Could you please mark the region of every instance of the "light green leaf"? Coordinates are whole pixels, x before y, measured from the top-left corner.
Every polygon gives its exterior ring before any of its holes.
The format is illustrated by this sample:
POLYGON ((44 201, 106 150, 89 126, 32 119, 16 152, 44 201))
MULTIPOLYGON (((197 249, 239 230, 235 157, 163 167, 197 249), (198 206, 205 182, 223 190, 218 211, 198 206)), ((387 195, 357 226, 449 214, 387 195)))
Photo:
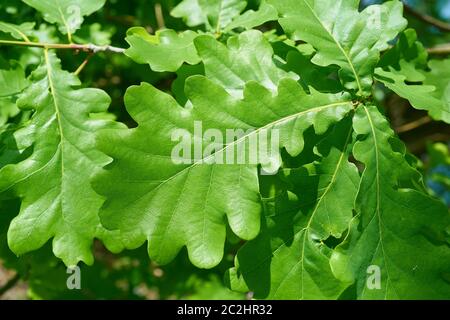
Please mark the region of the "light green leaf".
MULTIPOLYGON (((410 71, 410 65, 403 60, 400 61, 401 70, 397 70, 390 66, 387 71, 377 67, 376 74, 376 79, 400 96, 410 101, 411 105, 417 109, 422 110, 427 110, 432 118, 450 123, 450 73, 447 71, 450 70, 450 59, 445 60, 433 60, 429 62, 430 71, 421 71, 418 77, 410 71), (422 84, 408 84, 406 81, 412 77, 412 73, 416 80, 421 80, 422 84), (417 78, 421 75, 423 78, 417 78)), ((415 72, 419 72, 417 69, 415 72)))
POLYGON ((206 35, 200 36, 194 40, 199 55, 204 64, 206 76, 226 88, 228 92, 237 97, 242 97, 243 88, 248 81, 256 81, 271 90, 275 92, 278 86, 279 81, 284 78, 292 78, 298 80, 298 76, 292 73, 289 73, 277 67, 274 60, 274 53, 270 43, 266 40, 261 32, 256 30, 252 30, 241 33, 239 36, 230 37, 225 45, 216 40, 211 36, 206 35))
POLYGON ((420 110, 425 110, 429 111, 430 116, 437 120, 441 120, 450 123, 450 75, 448 71, 450 68, 450 59, 442 60, 432 60, 428 63, 428 53, 421 43, 417 41, 417 36, 415 30, 409 29, 400 35, 399 40, 393 48, 384 54, 379 64, 379 68, 375 69, 375 78, 397 94, 410 102, 412 106, 420 110))
POLYGON ((29 109, 36 111, 27 125, 15 133, 18 145, 27 144, 32 136, 33 150, 29 157, 19 163, 6 165, 0 171, 0 193, 21 198, 22 202, 20 213, 11 223, 8 233, 8 242, 11 249, 18 255, 35 250, 43 246, 49 239, 53 238, 53 250, 56 256, 60 258, 68 265, 74 265, 81 261, 90 264, 94 263, 91 249, 93 238, 100 238, 113 252, 121 249, 120 241, 114 238, 118 235, 105 230, 99 225, 98 210, 103 201, 91 188, 89 178, 95 171, 110 162, 109 158, 93 147, 95 132, 100 129, 117 127, 114 123, 91 119, 89 114, 106 111, 111 99, 102 91, 95 89, 74 89, 81 84, 75 76, 61 70, 60 63, 55 54, 45 51, 45 59, 37 70, 33 72, 31 77, 32 85, 26 89, 17 102, 19 107, 24 110, 29 109))
POLYGON ((257 11, 251 10, 246 11, 241 15, 235 18, 231 23, 226 26, 225 31, 227 32, 237 28, 243 28, 248 30, 261 25, 265 23, 270 21, 274 21, 278 19, 278 12, 273 6, 268 4, 264 0, 257 11))
POLYGON ((398 1, 389 1, 381 5, 368 6, 363 12, 358 12, 359 0, 337 0, 331 6, 329 0, 269 0, 268 3, 274 5, 278 10, 280 17, 279 21, 285 31, 295 40, 302 40, 312 45, 318 51, 312 61, 317 64, 323 66, 334 64, 341 68, 340 76, 347 89, 356 90, 359 95, 367 95, 371 89, 373 71, 379 58, 379 53, 388 48, 388 41, 392 40, 406 26, 407 22, 402 16, 402 4, 398 1))
POLYGON ((407 80, 413 82, 419 82, 423 81, 423 74, 420 72, 427 69, 428 61, 428 53, 423 44, 418 41, 416 31, 412 29, 408 29, 401 33, 395 46, 383 54, 378 65, 378 67, 385 69, 392 67, 398 70, 402 69, 402 73, 406 76, 407 80))
POLYGON ((338 125, 319 146, 318 150, 323 157, 320 162, 297 169, 291 169, 287 177, 291 190, 276 202, 275 213, 266 213, 267 225, 256 239, 249 242, 240 249, 236 258, 236 267, 228 272, 230 287, 235 290, 246 288, 255 293, 255 298, 280 299, 336 299, 350 283, 342 282, 334 277, 329 261, 332 250, 323 242, 331 236, 339 239, 346 229, 353 214, 353 207, 359 181, 358 169, 348 161, 351 149, 352 132, 351 121, 347 120, 338 125))
POLYGON ((136 62, 144 64, 149 64, 152 69, 157 72, 163 72, 167 71, 174 72, 178 70, 184 62, 193 65, 197 64, 201 61, 198 56, 193 41, 199 35, 192 31, 188 31, 178 34, 173 30, 166 30, 158 31, 156 35, 150 35, 144 28, 138 27, 128 29, 126 40, 130 45, 130 48, 126 50, 126 54, 136 62))
POLYGON ((202 25, 205 25, 209 31, 219 32, 223 29, 236 17, 244 10, 247 4, 246 0, 183 0, 179 5, 172 10, 171 15, 177 18, 182 18, 189 27, 194 27, 202 25))
POLYGON ((8 63, 0 59, 0 83, 2 84, 0 87, 0 125, 5 124, 8 119, 17 115, 19 111, 15 104, 17 97, 29 84, 25 76, 25 72, 20 64, 14 61, 8 63))
POLYGON ((103 7, 106 1, 107 0, 22 0, 23 2, 41 12, 45 20, 50 23, 57 23, 60 31, 64 34, 68 34, 70 40, 72 35, 79 28, 83 22, 85 16, 90 15, 103 7))
POLYGON ((94 181, 95 190, 107 198, 100 214, 102 221, 107 228, 120 230, 127 248, 137 248, 147 239, 149 256, 160 264, 169 263, 184 245, 193 264, 202 268, 211 268, 222 260, 227 220, 233 232, 242 239, 250 240, 258 236, 261 208, 258 187, 257 162, 267 169, 276 170, 280 164, 280 156, 278 147, 266 153, 260 145, 253 149, 251 141, 277 141, 279 136, 279 148, 284 148, 292 155, 298 155, 303 147, 302 133, 313 124, 319 133, 325 132, 330 124, 343 118, 353 107, 347 96, 322 94, 315 92, 308 96, 294 80, 285 79, 280 82, 277 95, 255 82, 249 82, 244 89, 244 98, 240 100, 232 97, 220 86, 202 76, 192 76, 186 82, 186 95, 193 105, 190 109, 180 107, 173 98, 148 84, 128 89, 125 99, 127 110, 138 124, 137 129, 104 131, 98 138, 98 147, 115 160, 94 181), (240 138, 224 140, 230 130, 242 130, 240 138), (181 156, 180 144, 185 147, 181 156), (217 139, 208 137, 213 132, 217 139))
POLYGON ((332 259, 333 269, 338 277, 353 275, 356 282, 358 298, 363 299, 447 299, 450 295, 450 252, 448 238, 445 230, 450 224, 450 216, 445 205, 425 193, 420 174, 405 161, 405 150, 401 142, 395 138, 394 134, 387 121, 374 106, 361 106, 354 119, 354 128, 360 137, 354 148, 353 154, 365 167, 355 208, 358 215, 348 239, 334 255, 332 259))
POLYGON ((31 40, 27 37, 33 32, 30 32, 34 29, 35 23, 28 22, 17 25, 0 21, 0 31, 3 32, 11 34, 11 36, 17 39, 28 42, 31 40))
POLYGON ((322 67, 312 63, 311 60, 312 55, 302 53, 296 50, 297 51, 289 51, 287 55, 287 64, 282 68, 297 73, 300 77, 300 82, 306 90, 310 87, 312 87, 318 91, 323 92, 327 92, 334 93, 341 92, 345 89, 337 79, 337 72, 336 67, 322 67))

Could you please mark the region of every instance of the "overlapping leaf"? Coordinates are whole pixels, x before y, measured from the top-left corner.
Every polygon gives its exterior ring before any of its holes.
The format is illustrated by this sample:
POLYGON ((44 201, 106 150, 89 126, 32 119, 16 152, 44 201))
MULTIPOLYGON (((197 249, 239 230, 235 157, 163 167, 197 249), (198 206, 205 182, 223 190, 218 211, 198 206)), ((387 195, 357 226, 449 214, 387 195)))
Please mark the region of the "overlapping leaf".
POLYGON ((143 28, 138 27, 129 29, 126 39, 130 46, 126 53, 130 58, 139 63, 145 64, 149 64, 152 69, 157 72, 162 72, 167 71, 174 72, 178 70, 184 62, 194 65, 200 62, 193 41, 198 35, 197 32, 189 31, 179 34, 172 30, 166 30, 158 31, 156 35, 151 35, 143 28))
POLYGON ((258 82, 267 88, 275 92, 279 83, 280 79, 287 78, 298 79, 298 76, 293 73, 289 73, 279 68, 274 61, 274 52, 269 42, 266 40, 261 32, 256 30, 251 30, 242 33, 238 36, 230 37, 225 45, 216 40, 211 36, 206 35, 195 38, 195 45, 199 55, 205 67, 205 75, 209 78, 223 86, 232 96, 241 97, 246 82, 253 80, 258 82))
POLYGON ((177 7, 172 10, 171 15, 177 18, 182 18, 188 26, 193 27, 205 25, 208 30, 212 31, 219 32, 224 28, 237 16, 244 10, 248 2, 244 0, 183 0, 177 7))
POLYGON ((56 23, 59 27, 59 29, 62 33, 70 35, 80 28, 85 16, 90 15, 101 8, 105 5, 106 0, 22 0, 23 2, 41 12, 45 20, 51 23, 56 23))
POLYGON ((354 90, 360 95, 367 95, 370 91, 373 71, 377 63, 380 51, 388 49, 388 41, 394 39, 399 32, 406 27, 406 21, 402 16, 402 4, 398 1, 389 1, 381 5, 374 5, 367 8, 363 12, 358 12, 359 0, 343 0, 335 1, 331 6, 328 0, 269 0, 268 3, 276 7, 280 16, 279 22, 287 33, 295 40, 302 40, 312 45, 318 51, 312 60, 316 64, 323 66, 334 64, 341 68, 340 76, 346 88, 354 90))
POLYGON ((387 52, 380 62, 380 67, 376 69, 375 78, 400 96, 410 101, 411 105, 416 108, 422 110, 427 110, 434 119, 444 121, 450 124, 450 71, 450 59, 442 60, 432 60, 427 62, 428 55, 425 49, 421 43, 417 41, 417 36, 414 30, 409 29, 404 32, 394 48, 387 52))
POLYGON ((25 76, 25 72, 19 63, 13 61, 8 63, 0 59, 0 83, 3 83, 0 87, 0 125, 5 124, 8 119, 13 116, 17 115, 19 111, 15 104, 17 97, 29 84, 25 76))
POLYGON ((292 193, 284 195, 276 204, 274 213, 270 211, 266 213, 267 224, 258 237, 239 250, 236 260, 236 267, 228 272, 231 289, 253 291, 257 298, 280 299, 336 299, 349 284, 336 279, 330 267, 329 261, 332 251, 323 242, 331 236, 339 239, 346 229, 353 214, 353 207, 359 181, 358 171, 354 165, 348 162, 352 132, 351 123, 348 119, 338 125, 320 145, 318 149, 324 158, 314 164, 290 171, 288 179, 292 193))
POLYGON ((260 6, 257 11, 251 10, 246 11, 242 14, 233 19, 231 23, 226 26, 225 31, 229 31, 238 28, 243 28, 248 30, 264 24, 264 23, 277 20, 278 16, 277 10, 272 5, 268 4, 263 0, 260 6))
MULTIPOLYGON (((98 143, 99 148, 115 160, 95 182, 95 190, 108 198, 100 214, 105 227, 119 230, 125 235, 127 248, 136 248, 148 239, 150 257, 161 263, 168 263, 185 245, 192 262, 197 266, 206 268, 215 266, 222 258, 227 220, 234 233, 243 239, 252 239, 258 235, 261 210, 258 189, 257 165, 250 162, 251 140, 260 140, 265 136, 271 138, 277 130, 280 148, 286 148, 290 154, 297 155, 303 148, 302 132, 313 124, 318 132, 324 132, 330 124, 340 119, 353 108, 345 96, 328 95, 315 92, 308 96, 295 81, 288 79, 281 80, 277 96, 255 82, 248 83, 244 90, 244 98, 240 100, 232 97, 221 87, 202 76, 193 76, 186 81, 186 93, 193 106, 190 110, 180 107, 173 98, 147 84, 130 88, 125 97, 127 109, 139 126, 130 130, 113 130, 101 134, 98 143), (207 147, 216 140, 210 134, 228 136, 226 130, 242 129, 246 133, 233 142, 215 142, 213 148, 207 147), (183 141, 188 138, 188 150, 182 159, 192 160, 184 163, 173 157, 180 152, 174 130, 184 132, 183 141), (209 137, 204 136, 195 129, 195 121, 200 121, 204 131, 211 129, 209 137), (198 143, 203 143, 205 148, 203 153, 191 155, 191 148, 198 149, 198 143), (244 150, 245 159, 238 160, 237 150, 244 150)), ((258 163, 275 170, 280 164, 279 149, 264 154, 258 144, 258 163)))
POLYGON ((333 269, 340 279, 355 279, 358 297, 362 299, 444 299, 450 297, 450 252, 448 236, 445 231, 450 224, 450 216, 444 204, 426 194, 419 174, 406 160, 404 147, 395 137, 386 120, 373 105, 359 108, 354 119, 354 127, 360 138, 354 148, 354 155, 357 160, 363 163, 365 167, 356 203, 357 218, 347 240, 333 256, 333 269), (375 281, 375 286, 368 285, 370 272, 380 269, 379 288, 375 281))
POLYGON ((0 172, 0 192, 6 195, 21 198, 22 202, 20 213, 11 223, 8 233, 9 246, 18 255, 37 249, 44 245, 49 239, 53 238, 53 252, 68 265, 73 265, 81 261, 91 264, 94 260, 90 248, 94 238, 101 238, 111 250, 116 251, 121 249, 120 241, 116 240, 116 234, 104 230, 99 223, 98 210, 103 200, 91 189, 89 179, 92 174, 111 160, 93 148, 94 132, 102 128, 117 127, 113 123, 90 119, 91 114, 106 111, 110 100, 104 92, 94 89, 73 89, 81 84, 75 76, 61 70, 60 63, 55 54, 45 51, 45 58, 41 65, 31 76, 32 85, 26 90, 17 102, 20 108, 34 110, 34 115, 27 125, 15 133, 19 153, 22 145, 32 144, 33 149, 31 154, 21 162, 4 165, 0 172))
POLYGON ((34 29, 35 24, 30 22, 24 23, 17 25, 5 22, 0 21, 0 31, 6 33, 11 34, 11 36, 17 39, 27 41, 31 41, 28 37, 33 29, 34 29))

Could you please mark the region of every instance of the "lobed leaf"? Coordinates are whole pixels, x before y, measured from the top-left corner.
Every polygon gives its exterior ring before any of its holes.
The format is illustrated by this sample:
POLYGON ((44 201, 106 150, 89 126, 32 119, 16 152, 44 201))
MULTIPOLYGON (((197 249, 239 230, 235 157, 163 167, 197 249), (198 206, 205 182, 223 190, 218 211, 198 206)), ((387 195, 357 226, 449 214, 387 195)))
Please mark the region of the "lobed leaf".
POLYGON ((289 170, 287 180, 291 186, 289 192, 278 199, 274 212, 266 212, 266 224, 258 238, 247 243, 239 250, 236 259, 236 267, 228 272, 228 280, 233 290, 254 291, 256 298, 279 299, 337 299, 349 284, 335 278, 330 266, 330 258, 332 250, 323 243, 330 237, 340 238, 346 229, 353 215, 353 207, 359 181, 359 175, 355 165, 348 162, 352 135, 351 121, 346 120, 336 126, 330 135, 317 147, 323 158, 309 166, 289 170))
MULTIPOLYGON (((222 259, 227 219, 232 231, 239 237, 248 240, 255 238, 259 232, 261 206, 258 185, 257 165, 251 162, 250 140, 262 142, 263 137, 270 137, 278 130, 280 146, 296 156, 303 148, 302 133, 313 124, 318 132, 325 132, 329 125, 343 118, 353 107, 347 96, 322 94, 314 91, 310 96, 292 79, 281 80, 276 96, 256 82, 249 82, 244 89, 244 99, 239 99, 231 96, 220 86, 202 76, 192 76, 186 82, 186 94, 193 108, 181 108, 173 98, 148 84, 128 89, 125 99, 127 110, 138 124, 136 129, 106 131, 99 136, 98 147, 115 160, 94 181, 95 190, 107 198, 100 214, 102 221, 107 228, 120 230, 127 248, 137 248, 147 239, 150 258, 160 263, 167 263, 172 260, 182 247, 186 246, 190 259, 194 265, 207 269, 218 264, 222 259), (239 129, 246 133, 233 142, 217 141, 198 132, 194 126, 200 120, 203 130, 214 129, 215 135, 227 136, 226 129, 239 129), (184 143, 187 138, 188 147, 183 158, 188 162, 174 161, 174 152, 180 144, 173 134, 181 130, 184 143), (245 156, 244 160, 237 160, 235 150, 241 150, 245 156), (208 146, 203 153, 200 144, 208 146)), ((256 154, 260 155, 257 161, 269 170, 276 170, 280 164, 279 149, 264 155, 259 145, 256 154)))
POLYGON ((109 232, 102 228, 97 214, 102 202, 101 197, 94 192, 90 185, 89 178, 98 169, 110 162, 109 158, 94 148, 93 144, 95 132, 100 129, 118 127, 114 123, 91 119, 90 114, 105 112, 111 99, 102 91, 95 89, 74 89, 81 84, 73 75, 61 70, 60 63, 55 54, 45 51, 45 58, 39 68, 33 72, 30 79, 32 83, 23 93, 17 103, 22 110, 33 110, 34 114, 30 121, 14 134, 18 148, 23 145, 32 145, 32 153, 18 163, 13 162, 2 167, 0 171, 0 191, 4 196, 21 198, 22 202, 19 215, 12 220, 8 233, 8 243, 12 251, 19 255, 35 250, 43 246, 49 239, 53 238, 53 250, 56 256, 60 258, 68 265, 76 265, 80 260, 90 265, 94 262, 90 248, 94 238, 100 238, 113 252, 122 249, 117 233, 109 232))
POLYGON ((407 23, 402 16, 402 4, 398 1, 388 1, 381 5, 368 6, 363 12, 358 12, 359 0, 337 0, 332 6, 328 0, 269 0, 268 3, 276 7, 280 16, 279 21, 285 31, 294 40, 302 40, 312 45, 318 51, 311 61, 321 66, 336 65, 341 68, 340 73, 341 79, 347 89, 354 90, 360 95, 369 95, 371 88, 373 71, 378 61, 380 52, 388 48, 388 42, 396 37, 398 33, 404 29, 407 23))
POLYGON ((353 154, 365 167, 359 188, 356 206, 357 215, 346 241, 332 257, 332 267, 339 279, 355 279, 358 298, 363 299, 439 299, 448 298, 450 293, 449 273, 450 267, 450 254, 448 236, 445 230, 450 224, 450 217, 444 204, 425 193, 420 175, 406 160, 404 147, 395 137, 386 120, 374 106, 363 106, 357 110, 354 120, 354 128, 359 136, 359 141, 355 144, 353 154), (371 272, 377 268, 380 272, 379 287, 375 282, 375 287, 369 286, 371 272))
POLYGON ((174 72, 178 70, 184 62, 193 65, 197 64, 201 61, 198 56, 193 41, 199 35, 192 31, 188 31, 178 34, 173 30, 166 30, 158 31, 154 36, 147 33, 146 29, 139 27, 128 29, 126 40, 130 45, 130 48, 126 50, 125 54, 138 63, 149 64, 152 69, 157 72, 166 72, 164 71, 174 72))
POLYGON ((45 20, 50 23, 54 23, 58 25, 60 31, 64 34, 68 34, 70 39, 72 34, 79 29, 84 19, 84 17, 90 15, 103 7, 106 1, 107 0, 22 0, 23 2, 41 12, 45 20))

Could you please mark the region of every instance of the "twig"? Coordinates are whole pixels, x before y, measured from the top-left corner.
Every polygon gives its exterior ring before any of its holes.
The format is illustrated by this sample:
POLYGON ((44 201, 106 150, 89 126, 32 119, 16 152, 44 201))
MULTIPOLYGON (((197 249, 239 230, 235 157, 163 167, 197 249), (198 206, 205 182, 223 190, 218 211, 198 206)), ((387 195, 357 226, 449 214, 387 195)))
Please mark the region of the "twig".
POLYGON ((21 275, 17 274, 7 282, 4 286, 0 288, 0 296, 1 296, 16 285, 20 279, 20 276, 21 275))
POLYGON ((428 48, 427 50, 429 54, 434 55, 446 55, 450 54, 450 43, 442 45, 440 45, 432 48, 428 48))
POLYGON ((403 125, 395 129, 398 134, 403 133, 414 130, 424 125, 432 122, 432 119, 428 116, 424 116, 426 117, 419 118, 419 119, 409 123, 403 125))
POLYGON ((155 14, 157 22, 158 28, 159 29, 164 29, 165 27, 165 23, 164 16, 161 4, 160 3, 156 3, 154 7, 155 9, 155 14))
POLYGON ((405 12, 425 22, 434 26, 442 31, 449 32, 450 32, 450 24, 435 18, 429 15, 424 14, 417 11, 409 5, 405 3, 402 4, 404 4, 405 12))
POLYGON ((82 44, 56 44, 42 43, 32 42, 18 41, 0 40, 0 45, 18 46, 33 47, 41 48, 54 49, 78 50, 82 51, 95 53, 100 52, 124 53, 126 49, 110 46, 109 45, 103 46, 99 46, 92 44, 80 45, 82 44))
POLYGON ((74 73, 77 77, 79 75, 84 68, 89 62, 92 57, 93 57, 94 53, 92 52, 90 52, 86 58, 82 63, 77 69, 74 73))

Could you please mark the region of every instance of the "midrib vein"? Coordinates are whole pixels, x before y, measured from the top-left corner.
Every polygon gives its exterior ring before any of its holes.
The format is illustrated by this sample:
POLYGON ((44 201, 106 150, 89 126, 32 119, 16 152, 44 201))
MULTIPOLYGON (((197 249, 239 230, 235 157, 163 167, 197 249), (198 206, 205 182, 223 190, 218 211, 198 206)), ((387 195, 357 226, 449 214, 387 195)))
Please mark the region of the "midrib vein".
POLYGON ((320 18, 316 13, 315 11, 308 2, 307 0, 302 0, 307 6, 313 15, 320 24, 322 27, 330 36, 337 46, 340 51, 342 52, 350 67, 357 83, 359 92, 363 92, 361 83, 359 77, 353 64, 349 56, 339 42, 334 36, 326 27, 323 23, 320 18))
MULTIPOLYGON (((254 131, 227 145, 223 148, 205 158, 203 158, 186 167, 182 170, 176 174, 163 181, 154 189, 149 192, 151 193, 156 192, 159 188, 177 177, 182 174, 187 170, 189 170, 196 166, 204 163, 222 152, 226 151, 228 148, 233 147, 244 141, 254 135, 258 134, 260 132, 283 122, 286 122, 306 114, 314 112, 319 112, 323 110, 328 108, 346 105, 350 103, 348 100, 344 102, 339 102, 326 105, 302 111, 298 113, 291 115, 270 123, 254 131)), ((144 194, 141 198, 145 196, 144 194)))
POLYGON ((48 53, 48 49, 45 49, 44 52, 46 64, 47 74, 50 92, 53 98, 53 104, 55 108, 55 113, 57 120, 58 126, 58 130, 60 135, 61 163, 61 194, 63 189, 63 175, 65 171, 64 164, 64 133, 62 127, 61 116, 59 107, 56 95, 55 87, 53 81, 52 71, 52 67, 50 62, 48 53))
MULTIPOLYGON (((387 260, 387 256, 385 252, 383 241, 382 222, 381 214, 380 210, 381 202, 381 197, 380 174, 380 164, 379 153, 378 140, 376 136, 374 123, 371 116, 369 111, 365 105, 364 109, 371 127, 371 131, 373 136, 374 142, 375 155, 376 167, 376 177, 377 199, 376 214, 378 218, 379 240, 380 245, 382 252, 386 269, 387 279, 389 282, 390 278, 387 260)), ((386 285, 385 300, 387 299, 388 288, 386 285)))

